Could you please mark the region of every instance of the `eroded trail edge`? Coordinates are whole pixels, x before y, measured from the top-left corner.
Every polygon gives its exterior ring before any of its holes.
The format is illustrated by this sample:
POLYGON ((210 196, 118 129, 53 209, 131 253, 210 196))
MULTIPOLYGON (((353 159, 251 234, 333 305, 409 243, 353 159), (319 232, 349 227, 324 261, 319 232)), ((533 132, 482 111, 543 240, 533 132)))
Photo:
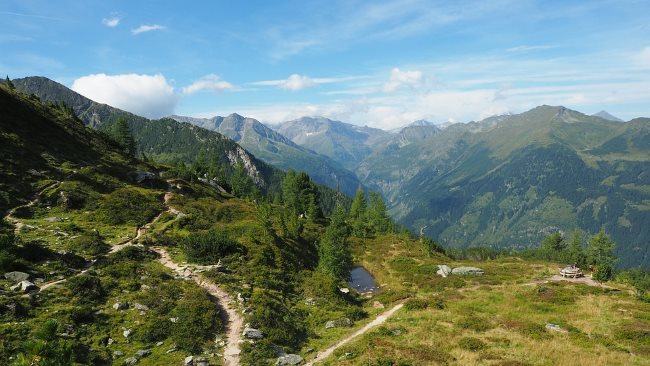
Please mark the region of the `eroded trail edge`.
POLYGON ((349 336, 340 341, 334 345, 324 350, 317 353, 316 357, 305 364, 305 366, 311 366, 318 362, 322 361, 331 355, 334 351, 348 343, 358 337, 364 334, 373 328, 384 323, 384 322, 396 312, 403 307, 403 303, 401 303, 383 313, 378 316, 372 321, 349 336))
POLYGON ((198 273, 194 272, 190 267, 180 265, 172 260, 168 253, 164 248, 158 247, 151 248, 160 255, 159 261, 165 266, 178 273, 190 276, 199 286, 203 288, 215 298, 216 298, 224 316, 224 320, 226 331, 227 342, 224 351, 224 360, 226 366, 238 366, 240 361, 240 352, 239 345, 243 328, 244 320, 235 307, 235 303, 230 295, 215 284, 198 273))

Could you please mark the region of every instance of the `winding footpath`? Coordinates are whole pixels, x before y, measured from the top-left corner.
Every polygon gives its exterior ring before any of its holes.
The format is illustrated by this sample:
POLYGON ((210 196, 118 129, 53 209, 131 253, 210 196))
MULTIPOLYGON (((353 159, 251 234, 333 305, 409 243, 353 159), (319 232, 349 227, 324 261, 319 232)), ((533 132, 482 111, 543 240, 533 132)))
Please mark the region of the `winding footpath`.
POLYGON ((311 366, 318 362, 322 361, 328 357, 333 354, 334 351, 348 343, 358 337, 366 333, 370 330, 377 326, 382 324, 390 317, 396 312, 402 308, 404 304, 400 303, 390 309, 379 315, 372 321, 349 336, 340 341, 334 345, 324 350, 317 353, 316 357, 305 364, 305 366, 311 366))
POLYGON ((189 275, 198 285, 204 289, 217 300, 226 328, 227 343, 224 349, 224 360, 226 366, 239 366, 240 352, 239 345, 241 341, 241 337, 243 330, 244 320, 235 307, 235 303, 230 295, 215 284, 186 266, 182 266, 174 262, 164 248, 158 247, 151 248, 160 255, 159 261, 165 266, 170 269, 185 276, 189 275))

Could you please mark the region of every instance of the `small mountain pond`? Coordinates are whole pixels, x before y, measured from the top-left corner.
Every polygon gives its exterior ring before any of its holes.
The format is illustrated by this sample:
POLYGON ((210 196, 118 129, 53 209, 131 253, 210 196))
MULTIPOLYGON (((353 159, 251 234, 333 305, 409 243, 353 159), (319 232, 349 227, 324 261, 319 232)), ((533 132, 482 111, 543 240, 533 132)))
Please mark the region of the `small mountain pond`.
POLYGON ((352 268, 351 273, 351 279, 348 283, 350 287, 361 293, 374 292, 378 291, 374 277, 362 266, 356 266, 352 268))

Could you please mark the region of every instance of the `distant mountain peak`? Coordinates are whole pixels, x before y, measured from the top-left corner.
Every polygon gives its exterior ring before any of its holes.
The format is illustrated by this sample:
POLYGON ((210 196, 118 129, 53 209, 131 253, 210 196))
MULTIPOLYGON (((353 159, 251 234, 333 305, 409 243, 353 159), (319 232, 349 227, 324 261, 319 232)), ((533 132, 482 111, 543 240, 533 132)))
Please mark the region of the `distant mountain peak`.
POLYGON ((623 120, 615 116, 604 110, 601 110, 601 111, 597 113, 592 115, 593 116, 602 118, 610 121, 619 122, 624 122, 623 120))

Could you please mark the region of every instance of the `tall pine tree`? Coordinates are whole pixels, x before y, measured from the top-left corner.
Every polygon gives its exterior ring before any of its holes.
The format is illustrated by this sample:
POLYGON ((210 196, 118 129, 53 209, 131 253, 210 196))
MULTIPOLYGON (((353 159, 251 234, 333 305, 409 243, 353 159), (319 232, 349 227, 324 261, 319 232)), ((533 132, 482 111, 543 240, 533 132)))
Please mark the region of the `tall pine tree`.
POLYGON ((615 266, 617 259, 614 253, 615 244, 603 230, 602 230, 590 239, 587 249, 587 256, 588 262, 594 266, 594 271, 592 275, 593 279, 599 282, 606 282, 613 278, 614 274, 615 266))
POLYGON ((319 248, 319 270, 324 273, 338 280, 345 280, 349 279, 352 266, 352 256, 347 241, 349 234, 349 228, 346 222, 346 214, 344 209, 339 204, 331 217, 331 221, 322 237, 319 248))
POLYGON ((371 226, 374 232, 379 233, 385 233, 391 230, 391 222, 388 216, 386 206, 380 194, 376 192, 370 192, 369 196, 368 219, 371 226))
POLYGON ((351 205, 349 217, 350 222, 352 227, 352 231, 355 236, 360 237, 366 237, 368 233, 368 228, 367 205, 365 194, 362 187, 359 186, 356 193, 351 205))
POLYGON ((123 149, 125 153, 135 158, 136 152, 136 144, 131 130, 127 121, 124 117, 119 117, 115 124, 114 133, 114 138, 120 145, 123 149))

